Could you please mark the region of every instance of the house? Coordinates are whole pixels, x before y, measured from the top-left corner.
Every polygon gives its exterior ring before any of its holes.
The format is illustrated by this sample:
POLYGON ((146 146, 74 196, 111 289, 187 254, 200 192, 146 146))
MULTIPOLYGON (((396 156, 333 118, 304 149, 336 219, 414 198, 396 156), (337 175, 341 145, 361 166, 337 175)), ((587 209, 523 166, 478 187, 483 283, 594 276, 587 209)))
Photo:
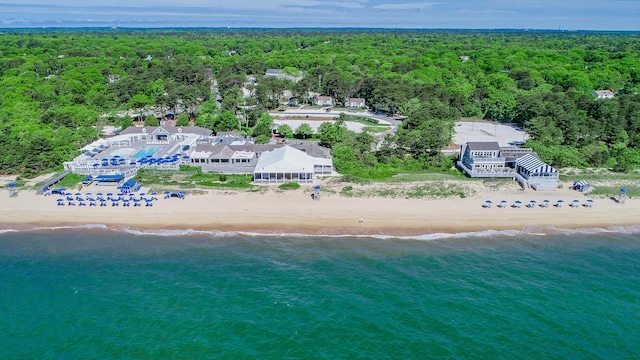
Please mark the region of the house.
POLYGON ((614 98, 614 93, 610 90, 595 90, 597 91, 593 91, 592 94, 596 99, 610 99, 614 98))
POLYGON ((364 108, 366 104, 365 105, 365 100, 362 98, 347 98, 344 103, 345 107, 360 108, 364 108))
POLYGON ((274 77, 283 80, 287 80, 291 81, 296 82, 300 81, 303 77, 301 76, 296 77, 284 72, 283 70, 279 69, 267 69, 265 73, 264 77, 274 77))
POLYGON ((188 126, 180 127, 168 125, 156 126, 145 126, 139 127, 137 126, 129 127, 121 132, 117 137, 111 138, 112 145, 126 145, 132 142, 143 141, 147 143, 156 145, 160 144, 164 145, 174 142, 180 142, 183 150, 187 150, 190 145, 194 145, 200 139, 211 137, 212 131, 205 128, 194 126, 188 126))
POLYGON ((331 96, 318 96, 315 101, 314 104, 318 106, 333 106, 336 104, 331 96))
POLYGON ((557 189, 561 183, 559 180, 559 173, 556 169, 545 163, 532 153, 519 157, 515 162, 516 164, 516 179, 524 186, 528 186, 536 190, 544 189, 549 190, 557 189))
POLYGON ((285 145, 263 155, 259 158, 254 170, 254 183, 264 184, 293 182, 302 183, 313 183, 315 175, 319 175, 324 173, 325 169, 332 169, 333 167, 331 159, 319 158, 315 158, 302 151, 289 146, 285 145))
POLYGON ((460 155, 460 159, 457 165, 471 177, 513 177, 513 170, 506 169, 505 158, 501 156, 501 149, 498 142, 469 142, 461 146, 460 155))

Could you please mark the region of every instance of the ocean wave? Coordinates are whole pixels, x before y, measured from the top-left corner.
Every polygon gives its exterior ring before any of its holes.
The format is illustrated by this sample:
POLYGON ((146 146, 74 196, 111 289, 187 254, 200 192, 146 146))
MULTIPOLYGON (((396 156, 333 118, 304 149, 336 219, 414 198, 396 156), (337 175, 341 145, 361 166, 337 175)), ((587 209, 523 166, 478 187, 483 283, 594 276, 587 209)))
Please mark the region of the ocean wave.
POLYGON ((235 237, 239 236, 250 237, 267 237, 280 238, 284 237, 343 238, 372 238, 382 240, 398 240, 431 241, 450 239, 481 238, 509 238, 521 236, 578 235, 595 235, 604 233, 621 234, 640 234, 640 225, 624 226, 613 226, 606 228, 589 228, 565 229, 548 226, 528 226, 520 230, 488 230, 467 232, 447 233, 442 232, 404 235, 400 233, 393 234, 377 233, 362 233, 361 229, 325 229, 312 234, 308 233, 277 231, 229 231, 185 229, 140 229, 127 226, 111 226, 103 224, 86 224, 82 225, 40 226, 17 225, 13 226, 5 225, 0 227, 0 234, 22 232, 94 231, 103 232, 119 232, 139 236, 186 237, 235 237))

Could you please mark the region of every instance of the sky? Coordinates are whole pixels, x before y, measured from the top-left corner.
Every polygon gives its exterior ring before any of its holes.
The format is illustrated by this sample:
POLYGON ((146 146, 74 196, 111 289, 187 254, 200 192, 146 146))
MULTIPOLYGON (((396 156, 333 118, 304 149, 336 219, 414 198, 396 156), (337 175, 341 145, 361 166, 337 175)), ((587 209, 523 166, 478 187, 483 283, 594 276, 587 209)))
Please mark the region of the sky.
POLYGON ((168 0, 0 0, 0 28, 49 27, 126 27, 147 28, 164 27, 301 28, 315 27, 326 28, 346 27, 363 28, 478 29, 621 30, 640 30, 640 0, 437 0, 431 1, 407 0, 168 0))

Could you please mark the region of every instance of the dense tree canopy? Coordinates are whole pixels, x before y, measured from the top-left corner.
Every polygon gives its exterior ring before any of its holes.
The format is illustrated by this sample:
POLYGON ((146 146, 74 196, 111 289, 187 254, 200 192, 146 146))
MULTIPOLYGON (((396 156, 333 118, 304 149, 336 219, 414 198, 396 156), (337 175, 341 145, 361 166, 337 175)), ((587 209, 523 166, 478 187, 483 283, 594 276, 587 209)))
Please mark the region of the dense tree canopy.
MULTIPOLYGON (((640 37, 630 33, 555 32, 331 31, 227 31, 138 31, 106 29, 96 31, 28 30, 4 32, 0 38, 0 173, 20 173, 31 175, 60 166, 77 154, 77 149, 96 138, 102 125, 132 126, 124 112, 146 114, 194 113, 196 124, 217 131, 244 128, 251 134, 271 138, 271 129, 258 119, 265 110, 276 108, 282 95, 290 93, 302 104, 311 102, 314 94, 333 96, 340 105, 347 97, 363 97, 371 110, 408 116, 395 136, 377 147, 359 146, 368 142, 336 127, 326 127, 319 133, 320 141, 333 147, 334 157, 356 159, 361 166, 384 167, 400 161, 407 168, 423 168, 436 161, 437 151, 449 142, 453 120, 462 117, 512 122, 531 133, 530 144, 543 159, 557 166, 605 166, 620 170, 640 167, 640 37), (262 77, 269 68, 282 69, 293 76, 304 75, 299 82, 262 77), (590 93, 604 88, 614 91, 616 98, 597 100, 590 93), (243 98, 242 86, 252 92, 252 98, 243 98), (257 83, 248 85, 246 75, 253 75, 257 83)), ((157 119, 146 118, 145 124, 152 125, 157 119)))

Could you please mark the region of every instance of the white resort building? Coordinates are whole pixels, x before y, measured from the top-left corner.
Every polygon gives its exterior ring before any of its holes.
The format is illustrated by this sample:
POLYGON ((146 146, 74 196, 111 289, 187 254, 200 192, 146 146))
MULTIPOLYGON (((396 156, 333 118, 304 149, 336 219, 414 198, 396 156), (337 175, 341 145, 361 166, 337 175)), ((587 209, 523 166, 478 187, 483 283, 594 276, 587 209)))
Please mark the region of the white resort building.
MULTIPOLYGON (((139 169, 179 170, 180 165, 198 166, 205 172, 232 174, 255 174, 255 169, 262 163, 264 168, 265 160, 261 157, 268 155, 269 167, 280 166, 290 170, 288 175, 275 175, 275 180, 286 179, 290 181, 313 182, 315 175, 336 175, 330 155, 329 150, 314 143, 272 144, 254 144, 251 138, 246 138, 235 132, 221 132, 214 136, 210 130, 196 126, 180 127, 163 125, 155 127, 129 127, 116 136, 98 140, 80 149, 83 153, 72 161, 64 163, 64 170, 78 174, 96 176, 117 176, 122 180, 133 177, 139 169), (287 156, 278 157, 280 151, 287 156)), ((260 170, 256 183, 267 183, 279 181, 263 181, 267 179, 271 179, 270 175, 264 178, 260 170)))

